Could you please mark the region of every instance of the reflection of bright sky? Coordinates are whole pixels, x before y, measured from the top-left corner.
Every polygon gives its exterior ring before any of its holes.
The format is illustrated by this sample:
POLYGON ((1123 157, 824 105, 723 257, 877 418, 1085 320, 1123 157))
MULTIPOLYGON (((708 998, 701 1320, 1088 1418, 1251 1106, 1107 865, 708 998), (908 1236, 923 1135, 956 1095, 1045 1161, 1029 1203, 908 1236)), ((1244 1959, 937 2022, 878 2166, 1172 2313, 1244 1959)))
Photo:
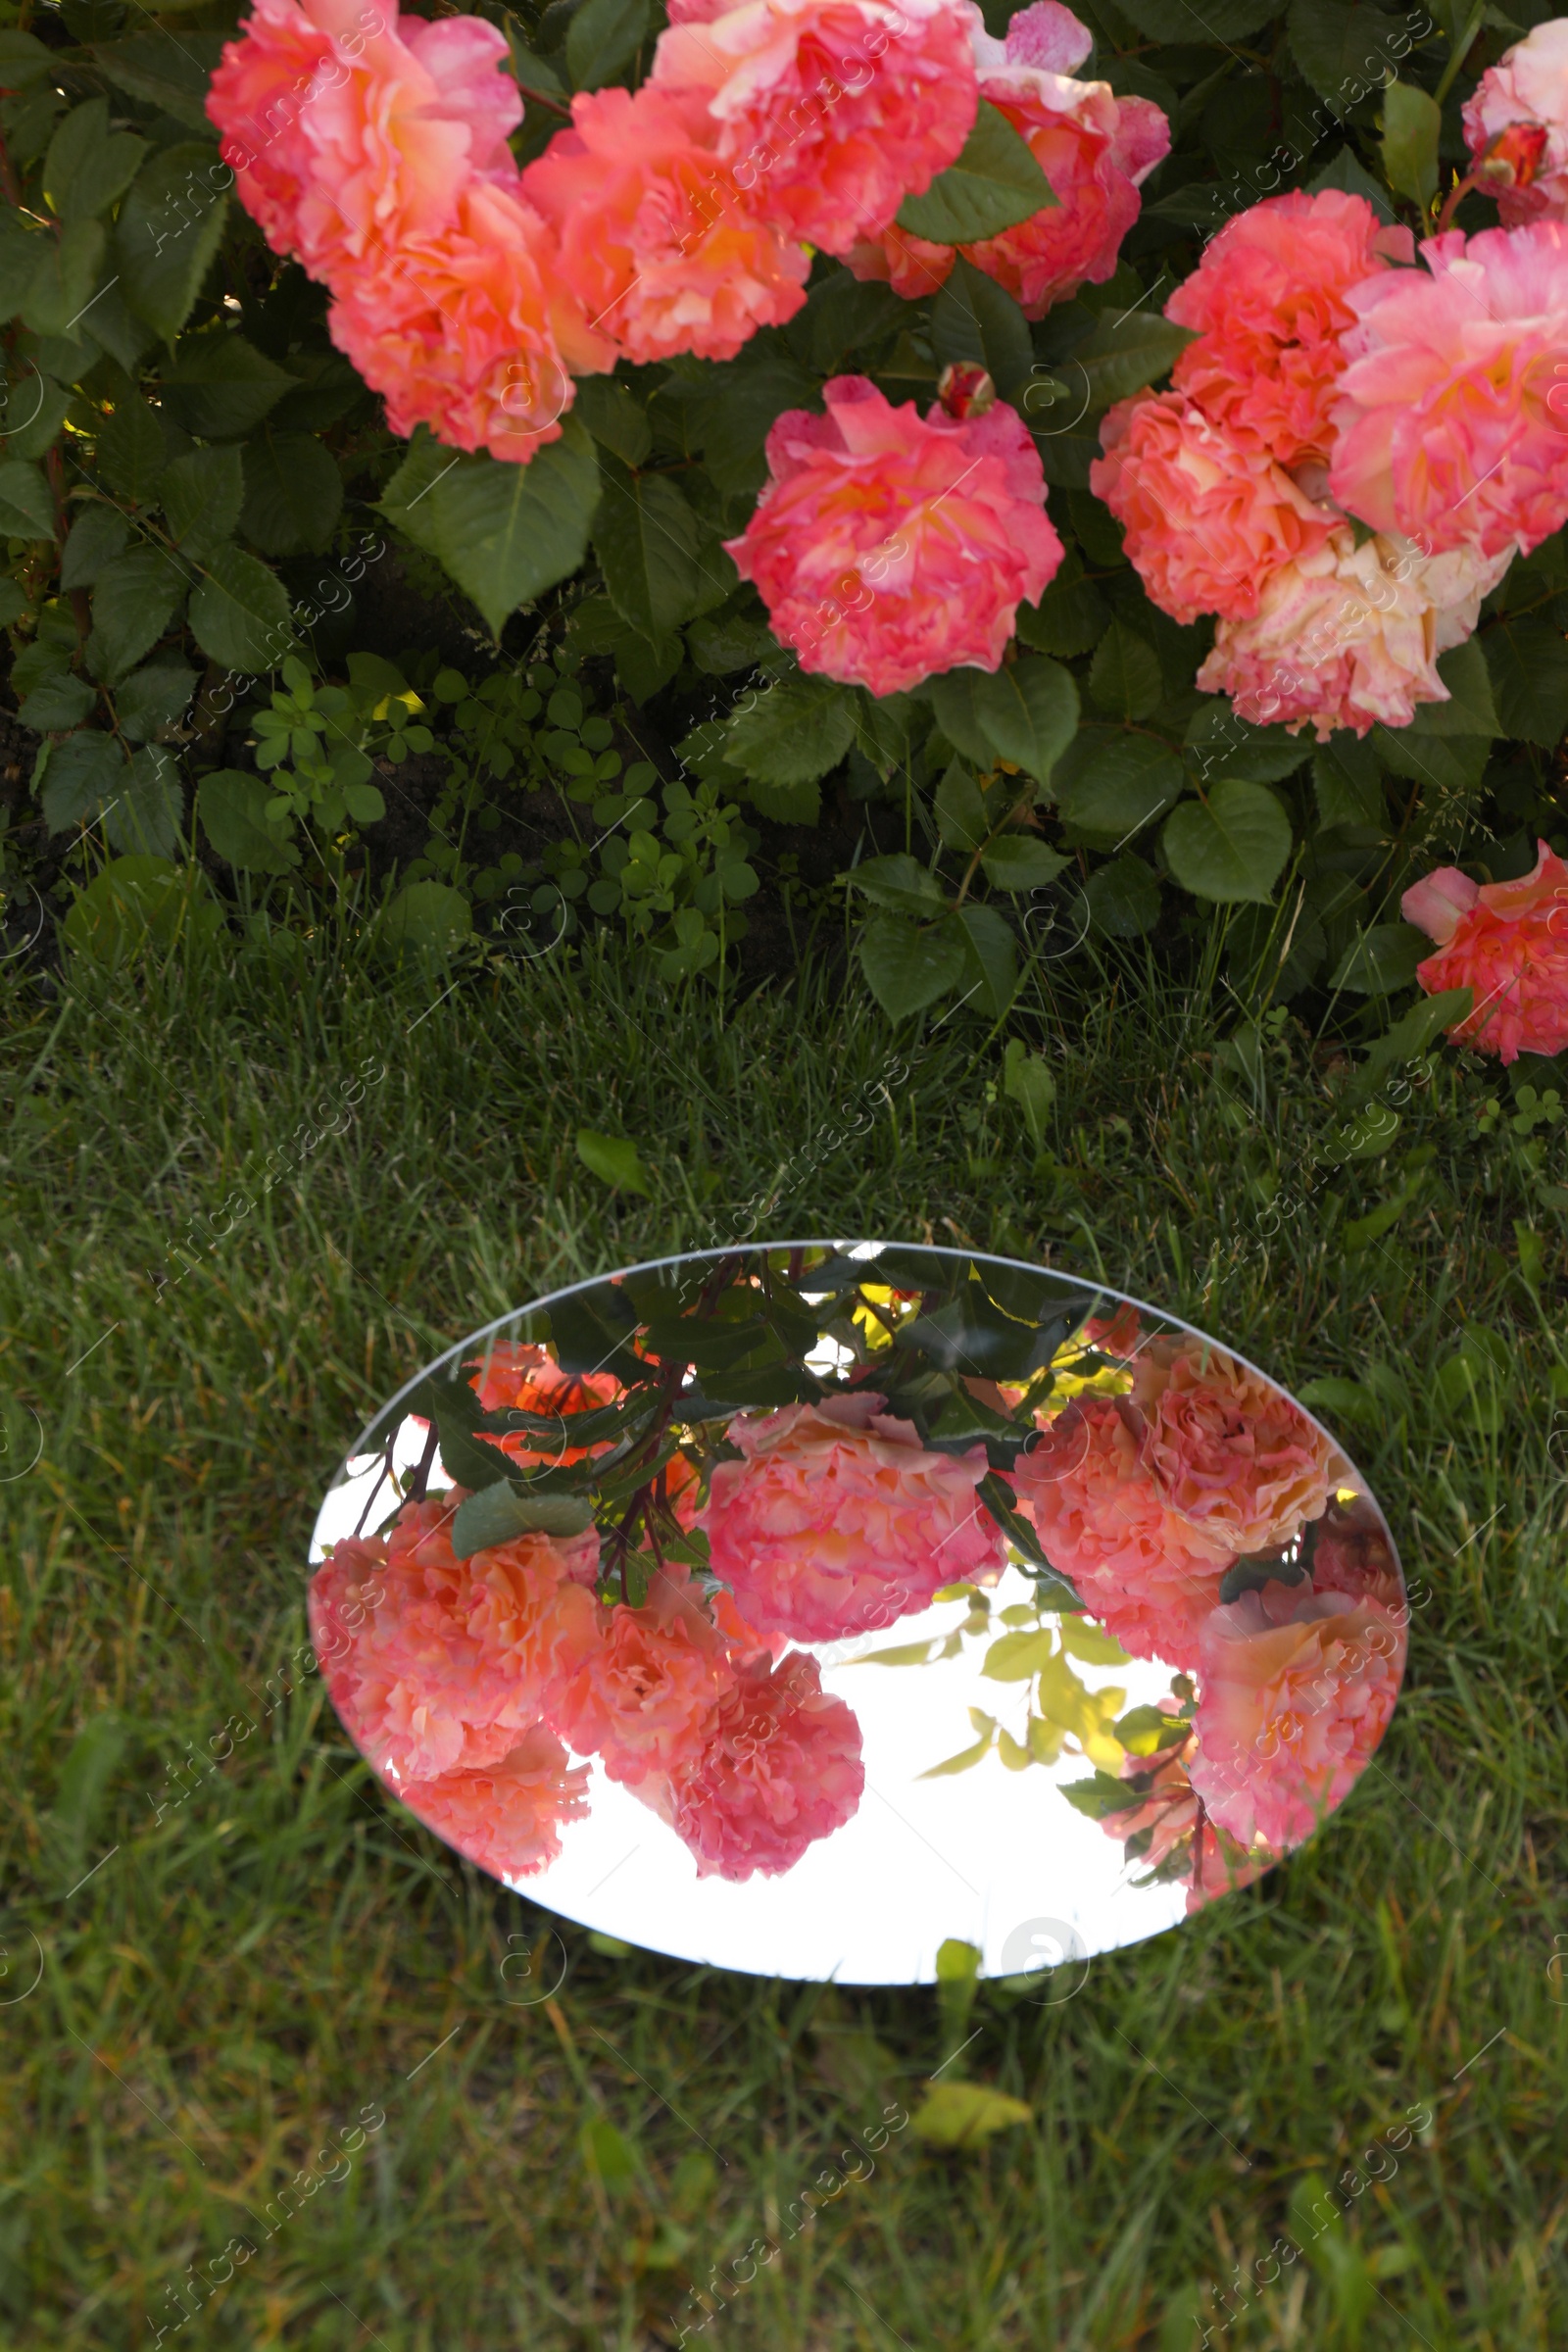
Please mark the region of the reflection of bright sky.
MULTIPOLYGON (((1021 1967, 1034 1931, 1064 1923, 1092 1953, 1134 1941, 1181 1921, 1186 1904, 1182 1886, 1134 1888, 1117 1840, 1056 1794, 1055 1783, 1085 1777, 1093 1768, 1080 1756, 1011 1774, 994 1753, 968 1774, 933 1781, 918 1776, 974 1741, 967 1709, 976 1705, 1016 1732, 1026 1711, 1028 1686, 987 1682, 980 1674, 986 1640, 968 1641, 957 1657, 922 1667, 889 1668, 853 1664, 862 1653, 948 1632, 964 1617, 964 1603, 952 1601, 847 1643, 810 1645, 823 1663, 823 1687, 851 1704, 861 1723, 867 1786, 857 1815, 782 1877, 736 1884, 697 1877, 695 1860, 671 1831, 592 1764, 590 1817, 565 1827, 560 1860, 517 1889, 566 1917, 638 1945, 752 1973, 861 1983, 931 1981, 939 1943, 956 1936, 980 1946, 989 1975, 1021 1967)), ((379 1468, 363 1464, 324 1499, 312 1542, 312 1562, 356 1526, 379 1468)), ((1074 1664, 1091 1689, 1119 1684, 1132 1706, 1167 1692, 1170 1669, 1141 1662, 1114 1669, 1074 1664)), ((1027 1580, 1009 1568, 993 1596, 993 1611, 1032 1596, 1027 1580)), ((406 1420, 395 1450, 400 1466, 418 1459, 423 1434, 406 1420)), ((393 1499, 384 1488, 367 1533, 393 1499)))

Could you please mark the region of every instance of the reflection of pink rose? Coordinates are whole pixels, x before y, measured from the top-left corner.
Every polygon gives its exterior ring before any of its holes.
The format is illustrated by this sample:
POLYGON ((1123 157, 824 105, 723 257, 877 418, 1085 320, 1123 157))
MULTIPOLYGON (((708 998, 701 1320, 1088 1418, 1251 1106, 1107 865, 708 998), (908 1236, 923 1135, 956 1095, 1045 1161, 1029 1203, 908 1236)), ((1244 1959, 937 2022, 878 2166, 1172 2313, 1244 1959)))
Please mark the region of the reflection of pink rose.
POLYGON ((1277 1851, 1302 1840, 1348 1791, 1380 1740, 1392 1714, 1402 1671, 1405 1638, 1388 1610, 1372 1600, 1271 1584, 1214 1611, 1202 1632, 1197 1722, 1200 1749, 1189 1774, 1214 1821, 1246 1845, 1259 1839, 1277 1851))
POLYGON ((1319 1517, 1348 1467, 1331 1443, 1277 1386, 1199 1338, 1155 1339, 1135 1360, 1133 1400, 1148 1424, 1143 1455, 1164 1501, 1194 1530, 1235 1553, 1274 1551, 1298 1534, 1305 1521, 1319 1517))
POLYGON ((1359 1501, 1347 1506, 1332 1502, 1319 1525, 1311 1559, 1311 1580, 1314 1591, 1343 1592, 1354 1599, 1371 1598, 1389 1611, 1395 1623, 1402 1626, 1408 1623, 1408 1603, 1387 1536, 1367 1505, 1359 1501))
POLYGON ((1425 929, 1439 949, 1417 966, 1417 978, 1428 995, 1468 986, 1474 993, 1471 1009, 1447 1034, 1510 1064, 1522 1051, 1551 1056, 1568 1047, 1568 867, 1543 840, 1533 871, 1517 880, 1478 886, 1455 867, 1436 869, 1404 893, 1401 906, 1407 920, 1425 929))
POLYGON ((804 1640, 824 1640, 890 1623, 953 1581, 995 1580, 1004 1561, 1004 1538, 974 1493, 987 1471, 985 1450, 977 1445, 958 1457, 923 1449, 912 1424, 881 1413, 884 1397, 864 1391, 817 1405, 796 1404, 758 1419, 736 1418, 726 1433, 746 1458, 717 1464, 702 1522, 709 1534, 712 1572, 731 1586, 752 1623, 804 1640))
POLYGON ((755 1875, 775 1876, 791 1868, 812 1842, 832 1833, 855 1815, 863 1787, 859 1725, 843 1700, 822 1693, 816 1660, 794 1652, 772 1669, 764 1657, 753 1657, 702 1726, 700 1740, 678 1758, 668 1778, 640 1790, 678 1834, 697 1858, 699 1876, 743 1881, 755 1875))
POLYGON ((1019 1458, 1010 1476, 1020 1503, 1032 1518, 1048 1557, 1073 1584, 1091 1615, 1107 1629, 1132 1656, 1155 1658, 1185 1669, 1196 1667, 1200 1630, 1218 1599, 1218 1587, 1234 1555, 1227 1540, 1184 1519, 1170 1507, 1141 1454, 1141 1421, 1124 1399, 1086 1395, 1052 1419, 1039 1446, 1019 1458))
POLYGON ((549 1732, 537 1726, 493 1763, 396 1787, 396 1792, 409 1810, 469 1861, 500 1878, 511 1879, 535 1873, 556 1859, 561 1849, 560 1825, 587 1815, 588 1767, 568 1765, 566 1751, 549 1732))
POLYGON ((723 1639, 689 1591, 684 1571, 671 1567, 655 1578, 644 1605, 598 1608, 597 1637, 553 1702, 550 1720, 578 1753, 600 1753, 609 1778, 634 1787, 654 1772, 668 1769, 676 1756, 689 1750, 706 1716, 734 1681, 723 1639))
POLYGON ((564 1540, 530 1534, 458 1561, 451 1549, 450 1529, 462 1489, 405 1506, 388 1537, 373 1544, 340 1543, 318 1571, 310 1587, 313 1637, 332 1657, 327 1689, 346 1727, 375 1768, 401 1781, 432 1778, 462 1766, 497 1762, 549 1707, 564 1676, 594 1642, 598 1605, 576 1577, 592 1580, 597 1535, 564 1540))

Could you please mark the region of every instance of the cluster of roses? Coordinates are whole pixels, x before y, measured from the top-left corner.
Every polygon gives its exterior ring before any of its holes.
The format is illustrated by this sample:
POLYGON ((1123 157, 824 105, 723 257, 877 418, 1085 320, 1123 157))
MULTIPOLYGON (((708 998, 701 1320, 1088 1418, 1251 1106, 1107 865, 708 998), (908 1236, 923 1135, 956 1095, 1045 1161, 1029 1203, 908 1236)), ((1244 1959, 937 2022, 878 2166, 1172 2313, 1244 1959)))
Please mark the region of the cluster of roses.
MULTIPOLYGON (((277 252, 294 256, 330 290, 329 330, 405 435, 422 421, 452 446, 524 464, 559 432, 578 376, 683 355, 729 360, 760 326, 784 323, 804 305, 812 247, 910 296, 936 289, 960 250, 1038 317, 1086 281, 1103 282, 1140 206, 1136 187, 1169 148, 1169 124, 1154 105, 1074 77, 1093 37, 1058 0, 1037 0, 995 41, 969 0, 673 0, 644 86, 581 92, 544 154, 519 173, 507 143, 523 111, 498 30, 471 16, 427 23, 349 0, 259 0, 242 36, 226 49, 208 100, 242 199, 277 252), (1056 201, 1004 233, 956 250, 906 234, 893 217, 960 154, 982 99, 997 108, 1035 154, 1056 201)), ((828 419, 791 412, 768 443, 772 482, 750 528, 729 550, 806 667, 887 694, 958 663, 999 664, 1019 602, 1036 600, 1062 560, 1032 440, 1012 410, 971 417, 891 404, 858 378, 828 385, 828 419)))
MULTIPOLYGON (((1003 1533, 976 1494, 987 1456, 934 1452, 873 1391, 860 1390, 733 1422, 704 1500, 688 1477, 673 1497, 678 1518, 708 1536, 712 1584, 668 1564, 640 1606, 597 1597, 601 1538, 526 1535, 457 1559, 449 1536, 461 1492, 406 1505, 384 1538, 338 1543, 312 1584, 313 1629, 335 1706, 362 1749, 413 1811, 478 1863, 510 1878, 539 1869, 559 1852, 559 1826, 586 1810, 587 1754, 673 1827, 707 1875, 778 1874, 854 1814, 863 1786, 858 1724, 847 1705, 822 1693, 816 1661, 786 1642, 839 1640, 923 1608, 949 1584, 994 1584, 1006 1560, 1003 1533)), ((1132 1654, 1176 1665, 1199 1680, 1193 1730, 1152 1767, 1129 1755, 1126 1768, 1155 1864, 1192 1832, 1195 1886, 1212 1893, 1299 1840, 1347 1791, 1386 1728, 1403 1664, 1397 1581, 1385 1549, 1360 1538, 1334 1499, 1346 1468, 1319 1431, 1271 1385, 1198 1341, 1141 1340, 1134 1317, 1097 1340, 1128 1360, 1126 1395, 1083 1395, 1051 1419, 1012 1474, 1016 1500, 1088 1608, 1132 1654), (1312 1519, 1324 1519, 1309 1584, 1274 1581, 1222 1605, 1220 1583, 1243 1553, 1282 1553, 1312 1519)), ((483 1403, 566 1411, 616 1393, 607 1374, 572 1384, 538 1347, 499 1348, 474 1383, 483 1403)))
POLYGON ((1245 718, 1317 730, 1408 724, 1419 705, 1448 699, 1435 662, 1473 631, 1481 605, 1518 554, 1528 554, 1568 518, 1568 21, 1540 26, 1483 79, 1463 116, 1475 162, 1468 181, 1498 192, 1505 226, 1471 235, 1445 228, 1416 251, 1408 229, 1382 226, 1364 198, 1331 190, 1271 197, 1225 226, 1166 306, 1166 317, 1197 333, 1174 366, 1171 391, 1125 400, 1106 416, 1091 484, 1125 526, 1127 551, 1154 602, 1182 623, 1216 613, 1215 643, 1197 683, 1230 696, 1245 718))
POLYGON ((1131 1378, 1124 1394, 1083 1394, 1049 1422, 1042 1442, 1016 1464, 1013 1484, 1051 1560, 1072 1581, 1088 1611, 1134 1656, 1173 1664, 1195 1680, 1198 1699, 1188 1740, 1162 1748, 1157 1763, 1129 1753, 1122 1775, 1143 1789, 1141 1806, 1112 1814, 1103 1825, 1120 1838, 1150 1833, 1138 1849, 1152 1869, 1196 1830, 1192 1886, 1199 1900, 1244 1878, 1306 1836, 1346 1795, 1388 1728, 1404 1664, 1401 1587, 1377 1522, 1340 1502, 1348 1468, 1320 1431, 1270 1382, 1198 1339, 1140 1338, 1135 1314, 1096 1337, 1102 1349, 1124 1357, 1131 1378), (1318 1523, 1308 1579, 1283 1574, 1224 1603, 1219 1591, 1239 1559, 1282 1560, 1311 1522, 1318 1523))

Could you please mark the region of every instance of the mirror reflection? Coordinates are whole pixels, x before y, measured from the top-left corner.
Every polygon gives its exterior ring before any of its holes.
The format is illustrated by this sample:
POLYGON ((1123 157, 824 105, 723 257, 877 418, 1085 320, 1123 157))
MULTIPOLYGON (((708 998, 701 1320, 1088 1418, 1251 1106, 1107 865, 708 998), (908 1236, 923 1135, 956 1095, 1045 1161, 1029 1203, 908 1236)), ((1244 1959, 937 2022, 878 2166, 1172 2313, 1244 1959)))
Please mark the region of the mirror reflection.
POLYGON ((1352 1465, 1302 1408, 1240 1357, 1169 1317, 1051 1270, 936 1248, 820 1243, 699 1253, 630 1270, 545 1298, 455 1348, 392 1401, 346 1463, 318 1519, 310 1592, 312 1638, 342 1724, 389 1791, 471 1862, 559 1912, 630 1941, 745 1970, 861 1983, 929 1980, 944 1940, 975 1945, 987 1974, 1036 1978, 1043 1997, 1087 1955, 1157 1932, 1276 1864, 1344 1799, 1387 1729, 1402 1674, 1408 1609, 1386 1523, 1352 1465))

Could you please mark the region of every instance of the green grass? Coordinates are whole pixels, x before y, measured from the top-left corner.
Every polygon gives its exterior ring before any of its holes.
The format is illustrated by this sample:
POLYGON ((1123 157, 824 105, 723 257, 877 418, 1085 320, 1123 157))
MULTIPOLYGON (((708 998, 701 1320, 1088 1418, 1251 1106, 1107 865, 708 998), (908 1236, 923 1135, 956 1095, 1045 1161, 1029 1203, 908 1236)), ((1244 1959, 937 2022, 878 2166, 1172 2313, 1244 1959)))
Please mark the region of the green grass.
POLYGON ((1134 962, 1040 1009, 1058 1084, 1054 1139, 1037 1160, 982 1025, 947 1021, 866 1134, 811 1158, 894 1049, 876 1017, 808 980, 737 1006, 665 997, 612 953, 423 979, 327 937, 64 981, 56 999, 6 985, 4 1336, 7 1852, 0 2344, 147 2346, 177 2315, 166 2291, 244 2230, 259 2250, 178 2333, 181 2345, 622 2352, 674 2340, 687 2287, 737 2259, 892 2101, 911 2108, 946 2044, 930 1992, 844 1993, 608 1953, 474 1874, 381 1798, 302 1666, 304 1552, 318 1494, 363 1419, 440 1345, 559 1281, 705 1238, 711 1218, 763 1201, 756 1233, 861 1232, 1043 1252, 1192 1316, 1291 1383, 1374 1375, 1348 1441, 1387 1506, 1418 1594, 1408 1689, 1378 1762, 1326 1833, 1276 1876, 1178 1931, 1094 1964, 1075 1998, 1045 2008, 981 1989, 965 2069, 1030 2103, 1036 2120, 965 2157, 926 2152, 905 2132, 691 2341, 769 2351, 1182 2352, 1208 2311, 1217 2344, 1544 2352, 1567 2339, 1561 2120, 1568 2093, 1564 1787, 1563 1530, 1568 1455, 1549 1419, 1562 1329, 1561 1131, 1478 1134, 1475 1111, 1498 1078, 1446 1053, 1385 1154, 1351 1164, 1266 1249, 1256 1220, 1336 1122, 1334 1070, 1291 1023, 1250 1071, 1221 1048, 1208 990, 1159 994, 1134 962), (1382 2140, 1374 2183, 1221 2334, 1214 2292, 1291 2228, 1292 2200, 1382 2140), (578 1125, 635 1139, 655 1196, 612 1196, 575 1157, 578 1125), (286 1140, 368 1056, 385 1060, 345 1127, 305 1153, 286 1140), (1507 1343, 1501 1393, 1440 1372, 1477 1324, 1507 1343), (1354 1253, 1343 1227, 1397 1193, 1412 1151, 1422 1185, 1389 1232, 1354 1253), (267 2205, 300 2172, 335 2172, 263 2241, 267 2205), (1387 2138, 1412 2109, 1432 2117, 1390 2167, 1387 2138))

